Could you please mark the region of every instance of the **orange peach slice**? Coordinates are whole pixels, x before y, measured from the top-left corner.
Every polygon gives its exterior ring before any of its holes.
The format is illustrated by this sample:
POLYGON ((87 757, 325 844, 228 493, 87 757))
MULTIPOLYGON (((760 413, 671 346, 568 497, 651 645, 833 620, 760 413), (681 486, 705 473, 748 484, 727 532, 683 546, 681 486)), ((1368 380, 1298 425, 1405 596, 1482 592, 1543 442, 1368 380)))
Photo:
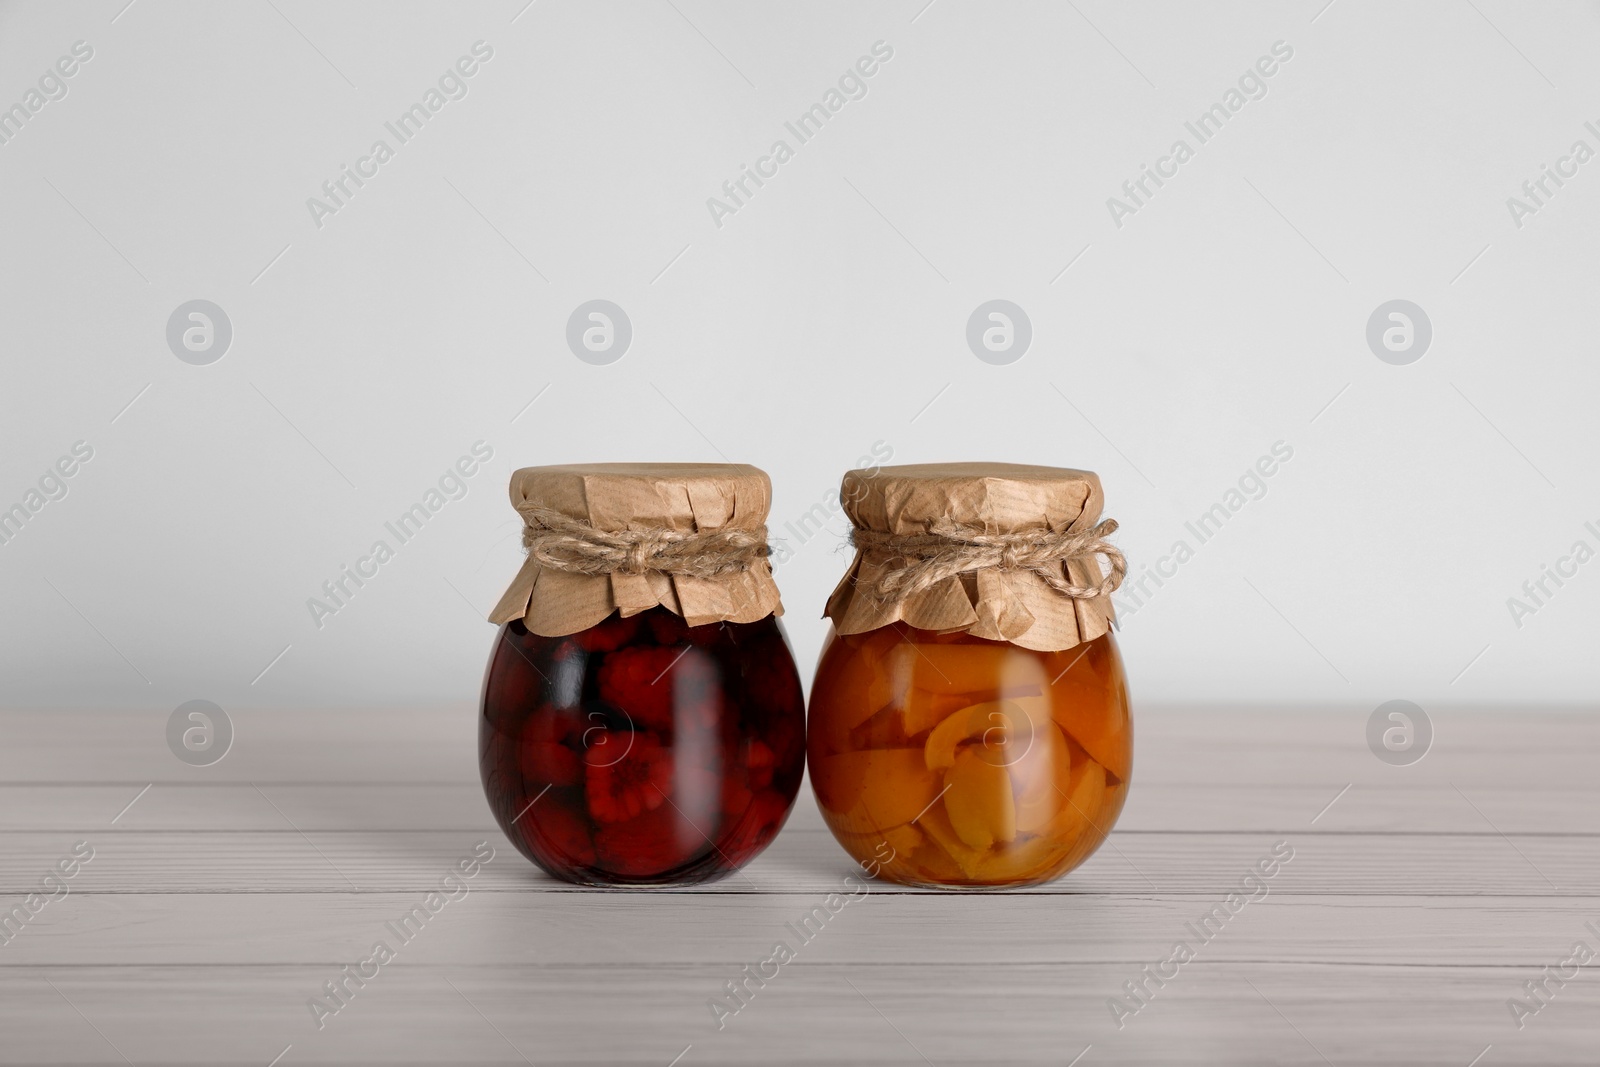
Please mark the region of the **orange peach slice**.
POLYGON ((916 758, 917 748, 879 748, 858 750, 813 759, 813 780, 820 800, 824 806, 836 810, 846 810, 856 805, 873 785, 875 781, 880 785, 888 778, 898 779, 912 777, 927 780, 932 787, 935 779, 916 758))
POLYGON ((1034 743, 1024 757, 1008 766, 1016 792, 1018 830, 1022 833, 1035 833, 1044 829, 1063 807, 1070 788, 1070 774, 1073 768, 1069 747, 1059 729, 1053 725, 1036 732, 1034 743))
POLYGON ((948 716, 931 731, 924 747, 927 768, 939 771, 953 766, 957 748, 967 741, 981 741, 990 762, 1001 766, 1020 757, 1030 749, 1035 733, 1050 723, 1048 700, 1024 697, 1013 700, 989 701, 964 708, 948 716))
POLYGON ((907 693, 903 702, 896 707, 904 734, 911 737, 933 728, 954 712, 979 703, 1022 697, 1038 697, 1042 695, 1041 686, 1034 684, 989 688, 964 692, 934 691, 913 686, 907 693))
POLYGON ((1061 869, 1077 864, 1098 841, 1099 835, 1094 825, 1101 822, 1104 812, 1093 792, 1096 783, 1105 781, 1104 769, 1084 758, 1073 768, 1081 787, 1066 794, 1057 793, 1054 815, 1038 835, 1021 836, 1010 845, 1000 846, 975 858, 969 866, 972 877, 993 884, 1038 882, 1055 876, 1061 869))
POLYGON ((1092 760, 1085 760, 1073 767, 1064 807, 1045 832, 1064 840, 1097 830, 1105 794, 1106 771, 1100 764, 1092 760))
POLYGON ((924 835, 915 825, 908 824, 889 828, 883 831, 882 838, 893 850, 896 857, 908 856, 923 844, 924 835))
POLYGON ((911 661, 917 653, 909 646, 886 644, 892 635, 874 632, 865 639, 837 638, 824 650, 823 659, 830 665, 836 662, 840 665, 836 671, 819 668, 818 676, 824 683, 813 695, 814 705, 829 709, 829 719, 839 740, 880 710, 903 697, 911 679, 911 661))
POLYGON ((1125 783, 1114 783, 1108 774, 1105 790, 1096 820, 1100 828, 1108 832, 1120 815, 1127 796, 1127 787, 1125 783))
POLYGON ((946 777, 946 790, 943 797, 945 810, 952 828, 964 844, 977 851, 1014 840, 1017 833, 1017 816, 1010 777, 1006 769, 988 762, 975 750, 967 749, 956 755, 954 763, 946 777))
POLYGON ((1121 661, 1114 644, 1105 646, 1104 654, 1097 653, 1091 641, 1091 648, 1054 654, 1058 657, 1072 656, 1070 667, 1062 671, 1051 687, 1055 718, 1058 724, 1098 762, 1119 779, 1126 781, 1130 772, 1132 742, 1127 689, 1121 678, 1121 661), (1097 670, 1092 666, 1102 660, 1101 667, 1097 670))
POLYGON ((939 795, 938 776, 928 772, 921 749, 872 749, 816 758, 812 764, 814 787, 831 827, 847 833, 874 833, 910 822, 939 795))
POLYGON ((979 859, 974 866, 977 877, 993 883, 1022 882, 1034 882, 1050 877, 1066 856, 1070 845, 1052 837, 1039 837, 1035 836, 998 848, 979 859))
POLYGON ((1131 768, 1131 748, 1125 708, 1117 708, 1114 716, 1098 713, 1074 714, 1070 711, 1057 710, 1055 718, 1059 726, 1089 753, 1090 757, 1120 779, 1126 781, 1131 768))
POLYGON ((840 842, 851 856, 857 858, 864 867, 870 867, 875 864, 885 866, 907 859, 922 845, 925 839, 924 833, 911 823, 876 831, 861 833, 838 833, 840 842))
MULTIPOLYGON (((934 805, 916 821, 930 839, 930 845, 936 845, 960 870, 963 876, 976 879, 983 852, 968 845, 955 830, 944 808, 940 805, 934 805)), ((918 856, 929 850, 925 847, 918 856)))
POLYGON ((879 748, 900 748, 919 745, 923 742, 912 740, 904 731, 900 707, 890 703, 850 729, 844 747, 845 751, 879 748))
POLYGON ((926 837, 923 845, 905 861, 903 866, 897 864, 889 867, 888 876, 893 880, 944 886, 957 885, 969 876, 940 844, 931 837, 926 837))

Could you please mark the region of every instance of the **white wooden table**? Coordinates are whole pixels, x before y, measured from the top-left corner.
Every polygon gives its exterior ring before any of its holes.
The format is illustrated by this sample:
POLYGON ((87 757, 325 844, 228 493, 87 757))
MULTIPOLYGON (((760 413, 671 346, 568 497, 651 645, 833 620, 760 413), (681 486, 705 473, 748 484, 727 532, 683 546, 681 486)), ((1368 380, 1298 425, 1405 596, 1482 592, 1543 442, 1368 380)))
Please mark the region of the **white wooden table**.
POLYGON ((1600 959, 1571 975, 1519 1029, 1508 1006, 1580 941, 1599 952, 1600 830, 1600 717, 1557 713, 1435 714, 1433 751, 1412 767, 1386 766, 1365 747, 1366 708, 1336 711, 1139 710, 1133 795, 1114 836, 1085 866, 1053 886, 1000 894, 935 894, 876 884, 801 946, 788 927, 841 888, 854 867, 824 829, 807 788, 783 835, 743 874, 692 891, 604 892, 554 883, 522 859, 495 828, 477 782, 474 710, 464 707, 393 711, 236 713, 233 750, 213 767, 187 767, 165 748, 165 713, 0 713, 0 891, 9 910, 83 840, 95 855, 0 951, 0 1062, 11 1064, 450 1064, 1057 1064, 1592 1064, 1600 1060, 1600 959), (492 860, 406 944, 389 932, 480 840, 496 850, 492 860), (1282 840, 1295 856, 1205 944, 1188 931, 1282 840), (799 951, 720 1031, 707 1004, 783 939, 799 951), (382 939, 396 950, 319 1030, 307 1002, 382 939), (1197 949, 1119 1030, 1107 1002, 1185 939, 1197 949))

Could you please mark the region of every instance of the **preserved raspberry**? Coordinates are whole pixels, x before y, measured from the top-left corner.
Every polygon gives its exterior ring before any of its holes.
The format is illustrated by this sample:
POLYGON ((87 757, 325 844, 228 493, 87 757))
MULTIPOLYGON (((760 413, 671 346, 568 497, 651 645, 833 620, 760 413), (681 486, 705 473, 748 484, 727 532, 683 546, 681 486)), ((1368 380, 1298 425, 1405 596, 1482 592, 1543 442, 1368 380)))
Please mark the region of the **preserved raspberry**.
POLYGON ((589 829, 583 820, 566 808, 553 804, 535 813, 549 799, 547 795, 525 809, 517 825, 529 836, 537 841, 564 865, 587 866, 596 862, 596 853, 589 829))
POLYGON ((688 628, 683 618, 675 613, 667 610, 659 612, 647 612, 649 630, 656 642, 661 645, 678 645, 686 639, 688 628))
POLYGON ((537 783, 558 786, 572 785, 578 780, 580 773, 580 759, 572 749, 555 742, 529 739, 523 742, 520 757, 522 770, 529 779, 537 783))
POLYGON ((764 842, 775 836, 788 814, 791 804, 777 793, 770 790, 764 790, 755 794, 724 849, 732 863, 742 864, 759 852, 764 842))
POLYGON ((547 705, 539 708, 528 717, 522 731, 524 741, 536 741, 570 745, 580 744, 585 725, 583 713, 575 708, 555 708, 547 705))
POLYGON ((673 788, 673 769, 671 755, 652 734, 613 732, 606 736, 603 743, 589 748, 585 755, 587 774, 586 796, 590 814, 599 822, 620 822, 636 818, 643 813, 660 807, 673 788))
POLYGON ((673 726, 673 681, 670 673, 676 662, 684 653, 682 649, 650 647, 624 648, 606 655, 599 672, 600 697, 615 705, 628 715, 637 726, 668 731, 673 726))
POLYGON ((613 613, 599 624, 576 635, 574 639, 583 649, 593 652, 607 652, 612 651, 632 641, 639 628, 640 616, 624 618, 618 613, 613 613))
POLYGON ((758 789, 763 788, 771 783, 776 761, 773 749, 759 739, 750 739, 744 743, 744 763, 747 770, 747 775, 751 788, 758 789))
POLYGON ((723 811, 724 784, 728 779, 709 768, 690 765, 675 768, 672 802, 678 813, 696 825, 705 827, 708 834, 715 832, 723 811))
POLYGON ((663 806, 640 817, 600 827, 595 839, 597 861, 625 876, 643 878, 663 875, 688 863, 699 854, 711 852, 711 842, 672 806, 663 806))
POLYGON ((785 715, 801 707, 802 692, 798 673, 792 661, 768 655, 751 656, 746 664, 744 687, 751 703, 785 715))
POLYGON ((735 776, 730 775, 723 779, 721 794, 721 803, 724 814, 733 823, 741 821, 753 798, 751 790, 735 776))
POLYGON ((806 742, 803 713, 796 714, 791 711, 780 711, 768 716, 765 734, 766 742, 773 751, 775 768, 791 767, 804 762, 806 742))
POLYGON ((687 628, 687 641, 700 647, 709 647, 722 643, 731 641, 733 630, 729 623, 718 622, 699 626, 687 628))
POLYGON ((693 650, 680 661, 674 670, 674 694, 680 728, 715 736, 726 735, 725 726, 731 727, 738 716, 738 709, 725 700, 714 663, 697 650, 693 650))

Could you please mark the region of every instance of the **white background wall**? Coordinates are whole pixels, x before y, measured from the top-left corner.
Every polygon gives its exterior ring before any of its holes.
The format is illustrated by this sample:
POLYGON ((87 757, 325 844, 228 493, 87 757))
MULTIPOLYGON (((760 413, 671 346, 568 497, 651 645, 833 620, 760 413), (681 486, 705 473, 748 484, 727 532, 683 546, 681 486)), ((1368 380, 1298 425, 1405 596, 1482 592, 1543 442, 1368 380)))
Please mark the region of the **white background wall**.
POLYGON ((1589 163, 1518 228, 1505 201, 1600 123, 1600 11, 1592 4, 1465 3, 983 4, 955 0, 761 5, 710 2, 414 4, 103 2, 0 5, 0 106, 10 106, 80 39, 94 55, 0 152, 0 508, 16 503, 79 440, 92 458, 0 553, 0 702, 8 706, 341 705, 474 700, 493 629, 483 620, 520 556, 504 483, 517 465, 635 459, 748 461, 772 474, 787 625, 806 673, 822 643, 821 605, 845 564, 842 521, 804 542, 788 531, 878 441, 900 462, 997 458, 1098 470, 1136 571, 1187 539, 1196 553, 1122 625, 1136 696, 1153 701, 1594 703, 1600 562, 1591 562, 1518 626, 1506 601, 1600 523, 1594 311, 1600 160, 1589 163), (315 626, 306 603, 480 439, 495 458, 336 615, 315 626), (306 201, 377 138, 480 39, 494 56, 337 214, 314 223, 306 201), (567 350, 567 316, 595 297, 624 307, 635 336, 620 362, 592 367, 567 350), (223 307, 234 329, 225 357, 202 367, 177 360, 164 336, 173 309, 198 297, 223 307), (971 311, 997 297, 1024 308, 1035 336, 1020 361, 980 363, 964 340, 971 311), (1382 363, 1364 337, 1373 309, 1397 297, 1425 308, 1435 336, 1420 361, 1382 363), (881 39, 894 55, 807 145, 783 129, 881 39), (1183 128, 1281 40, 1294 54, 1207 145, 1183 128), (1280 440, 1294 455, 1208 544, 1184 530, 1280 440), (1181 137, 1198 150, 1136 214, 1114 225, 1106 200, 1181 137), (706 200, 783 137, 796 154, 737 214, 715 225, 706 200))

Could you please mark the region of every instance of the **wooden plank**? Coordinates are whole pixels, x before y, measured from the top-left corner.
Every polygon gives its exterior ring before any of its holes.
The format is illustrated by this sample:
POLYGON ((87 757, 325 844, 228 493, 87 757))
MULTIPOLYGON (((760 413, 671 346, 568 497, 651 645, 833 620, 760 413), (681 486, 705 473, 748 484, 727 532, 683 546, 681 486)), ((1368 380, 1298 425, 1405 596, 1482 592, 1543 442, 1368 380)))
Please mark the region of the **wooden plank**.
POLYGON ((166 727, 171 711, 9 710, 0 713, 7 744, 0 747, 0 782, 132 784, 136 789, 151 781, 179 784, 233 782, 353 782, 462 783, 477 781, 476 714, 470 704, 445 707, 309 710, 301 709, 237 710, 230 713, 235 735, 227 755, 209 767, 194 767, 182 762, 167 748, 166 727))
MULTIPOLYGON (((1208 896, 1228 892, 1276 840, 1289 840, 1297 855, 1275 882, 1276 891, 1320 894, 1582 896, 1600 894, 1600 836, 1528 835, 1433 835, 1334 833, 1296 835, 1155 833, 1115 834, 1084 865, 1061 880, 1020 892, 1065 895, 1081 893, 1181 893, 1208 896)), ((570 891, 600 895, 547 878, 512 849, 502 834, 453 831, 292 832, 223 833, 201 832, 126 832, 88 838, 97 852, 72 885, 74 893, 314 892, 425 891, 479 840, 489 840, 499 853, 480 879, 484 890, 513 892, 570 891)), ((856 868, 826 830, 789 829, 745 870, 713 883, 674 892, 712 894, 826 892, 856 868)), ((72 835, 10 831, 0 835, 0 893, 27 893, 72 845, 72 835)))
POLYGON ((496 824, 477 780, 466 783, 267 784, 190 784, 156 783, 140 797, 142 785, 30 784, 0 786, 0 830, 20 829, 97 835, 142 830, 191 831, 266 831, 291 829, 336 831, 433 830, 489 831, 496 824), (137 795, 137 803, 121 813, 137 795))
POLYGON ((6 1063, 43 1064, 124 1063, 110 1043, 133 1063, 244 1065, 261 1067, 291 1044, 282 1064, 607 1064, 664 1067, 687 1048, 679 1067, 701 1064, 1045 1064, 1061 1067, 1092 1045, 1079 1067, 1107 1064, 1212 1064, 1322 1067, 1359 1063, 1464 1067, 1491 1044, 1493 1064, 1592 1065, 1600 986, 1592 977, 1574 982, 1518 1032, 1504 1004, 1524 975, 1505 968, 1358 967, 1194 960, 1119 1030, 1106 1003, 1132 975, 1125 964, 982 964, 947 967, 841 963, 831 957, 841 940, 807 947, 719 1031, 707 1003, 734 975, 716 966, 429 967, 399 956, 318 1030, 306 1002, 330 976, 321 967, 41 969, 0 972, 0 1023, 6 1063))
POLYGON ((816 933, 833 960, 869 965, 890 961, 926 967, 1097 962, 1142 964, 1166 958, 1176 941, 1189 942, 1205 960, 1388 965, 1543 967, 1581 937, 1600 947, 1587 922, 1600 926, 1600 896, 1552 899, 1317 895, 1273 892, 1229 917, 1212 912, 1223 896, 1000 895, 979 899, 953 894, 902 894, 885 885, 856 888, 839 883, 827 892, 742 895, 494 892, 477 887, 424 922, 397 929, 400 920, 422 904, 423 892, 348 894, 75 895, 48 905, 0 950, 0 969, 42 966, 254 966, 310 963, 333 969, 367 955, 381 939, 411 960, 450 966, 528 966, 724 964, 734 968, 765 955, 779 938, 798 944, 800 933, 816 933))
MULTIPOLYGON (((1537 778, 1489 784, 1484 774, 1464 773, 1460 789, 1451 783, 1362 784, 1340 794, 1345 783, 1330 780, 1313 784, 1228 782, 1199 786, 1137 779, 1116 830, 1126 833, 1157 831, 1301 833, 1339 832, 1530 833, 1600 833, 1600 779, 1542 785, 1537 778)), ((194 784, 156 783, 112 826, 111 821, 140 791, 143 785, 19 784, 0 786, 0 830, 40 830, 65 834, 158 830, 260 831, 289 828, 332 831, 434 830, 490 831, 496 827, 480 786, 475 780, 460 784, 344 783, 194 784)), ((802 788, 790 825, 800 830, 823 827, 808 784, 802 788)))

